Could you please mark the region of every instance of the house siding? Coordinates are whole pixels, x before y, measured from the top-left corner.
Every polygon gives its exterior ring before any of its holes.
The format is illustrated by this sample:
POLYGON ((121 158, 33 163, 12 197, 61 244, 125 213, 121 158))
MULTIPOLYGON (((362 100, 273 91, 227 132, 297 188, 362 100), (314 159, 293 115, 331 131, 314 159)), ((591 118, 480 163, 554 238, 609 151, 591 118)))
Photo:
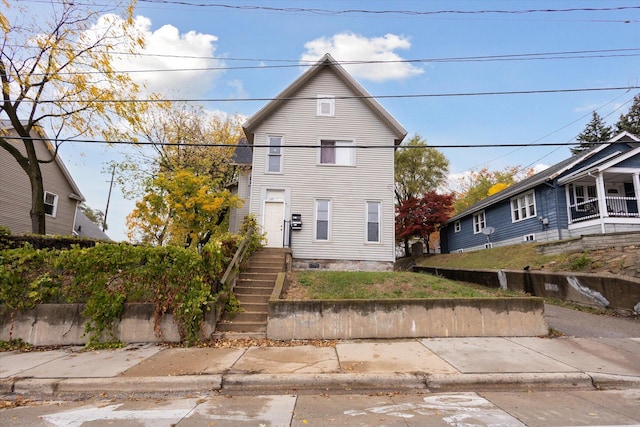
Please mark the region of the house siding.
POLYGON ((281 135, 285 146, 282 150, 282 174, 265 174, 266 148, 254 146, 253 166, 254 182, 252 189, 250 210, 262 224, 264 194, 271 189, 286 190, 285 218, 289 219, 292 213, 302 214, 302 230, 292 232, 291 245, 294 258, 310 259, 394 261, 394 202, 393 198, 394 164, 394 134, 360 99, 341 99, 357 95, 345 85, 330 68, 326 67, 295 95, 300 98, 310 98, 286 102, 254 130, 254 144, 258 146, 266 144, 268 135, 281 135), (357 145, 378 146, 386 148, 355 149, 355 166, 327 166, 318 164, 318 148, 306 148, 286 147, 295 145, 318 146, 320 139, 344 139, 353 140, 357 145), (314 241, 314 212, 316 199, 331 199, 330 236, 329 241, 314 241), (366 243, 366 201, 381 201, 381 243, 366 243), (335 96, 335 117, 316 116, 316 98, 318 94, 335 96))
MULTIPOLYGON (((13 234, 32 233, 30 216, 31 204, 31 187, 28 176, 13 157, 5 150, 0 150, 0 225, 7 226, 13 234)), ((47 234, 66 235, 71 235, 73 231, 77 201, 68 197, 74 192, 57 162, 41 163, 41 168, 44 186, 44 190, 56 194, 58 198, 56 217, 46 216, 45 221, 47 234)), ((37 149, 38 157, 45 160, 50 154, 43 144, 38 144, 37 149)), ((26 153, 21 143, 16 145, 22 153, 26 153)))
MULTIPOLYGON (((486 225, 488 227, 494 227, 495 231, 491 236, 490 241, 493 246, 521 243, 525 242, 525 236, 533 234, 536 241, 543 241, 556 240, 561 236, 568 237, 567 229, 561 227, 563 214, 566 219, 564 190, 558 187, 544 184, 534 188, 536 208, 536 216, 515 222, 512 221, 511 206, 511 198, 504 200, 484 209, 486 225), (544 225, 540 218, 548 219, 548 225, 544 225)), ((480 211, 475 211, 460 219, 461 231, 456 234, 453 230, 453 224, 448 224, 446 236, 448 235, 447 252, 455 252, 460 249, 469 250, 483 249, 488 241, 487 236, 481 233, 473 234, 473 216, 480 211)), ((513 197, 515 198, 532 190, 526 190, 513 197)))
POLYGON ((230 189, 232 194, 237 196, 243 201, 241 207, 231 209, 229 216, 229 232, 238 233, 245 218, 249 213, 250 204, 249 203, 249 186, 251 170, 239 172, 236 185, 235 185, 230 189))

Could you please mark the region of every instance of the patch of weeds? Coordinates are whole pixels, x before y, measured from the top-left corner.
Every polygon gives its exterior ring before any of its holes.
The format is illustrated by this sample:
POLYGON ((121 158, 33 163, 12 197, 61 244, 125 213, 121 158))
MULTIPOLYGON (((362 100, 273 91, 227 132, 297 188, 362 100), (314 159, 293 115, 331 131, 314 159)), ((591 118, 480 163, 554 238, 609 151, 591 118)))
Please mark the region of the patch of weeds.
POLYGON ((589 254, 585 252, 578 257, 571 260, 569 264, 569 269, 572 271, 578 271, 582 270, 591 264, 594 261, 587 255, 589 254))
POLYGON ((242 312, 243 310, 240 305, 240 302, 237 297, 233 292, 232 292, 228 294, 228 298, 225 305, 225 311, 229 314, 231 318, 235 317, 236 314, 242 312))
POLYGON ((24 351, 25 350, 31 349, 34 347, 30 344, 25 342, 21 339, 14 339, 7 341, 0 341, 0 351, 9 351, 20 350, 24 351))

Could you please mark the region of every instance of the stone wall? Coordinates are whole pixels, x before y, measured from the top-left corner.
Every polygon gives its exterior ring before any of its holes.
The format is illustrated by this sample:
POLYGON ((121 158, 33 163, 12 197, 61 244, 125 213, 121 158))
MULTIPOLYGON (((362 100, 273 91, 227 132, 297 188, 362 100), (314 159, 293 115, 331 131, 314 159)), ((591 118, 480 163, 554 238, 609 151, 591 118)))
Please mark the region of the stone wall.
POLYGON ((640 246, 640 232, 625 232, 623 233, 593 234, 585 235, 576 238, 540 244, 535 246, 536 251, 543 255, 555 255, 561 253, 567 253, 588 251, 607 248, 623 249, 630 246, 640 246))

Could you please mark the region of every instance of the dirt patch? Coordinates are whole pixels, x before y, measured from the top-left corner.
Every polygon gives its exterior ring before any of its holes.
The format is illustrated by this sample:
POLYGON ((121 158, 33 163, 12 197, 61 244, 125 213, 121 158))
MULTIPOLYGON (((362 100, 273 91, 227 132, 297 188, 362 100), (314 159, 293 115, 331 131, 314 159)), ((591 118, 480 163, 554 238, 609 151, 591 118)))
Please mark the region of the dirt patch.
POLYGON ((296 279, 295 275, 287 274, 281 295, 281 299, 290 300, 304 300, 308 299, 308 294, 306 290, 296 279))

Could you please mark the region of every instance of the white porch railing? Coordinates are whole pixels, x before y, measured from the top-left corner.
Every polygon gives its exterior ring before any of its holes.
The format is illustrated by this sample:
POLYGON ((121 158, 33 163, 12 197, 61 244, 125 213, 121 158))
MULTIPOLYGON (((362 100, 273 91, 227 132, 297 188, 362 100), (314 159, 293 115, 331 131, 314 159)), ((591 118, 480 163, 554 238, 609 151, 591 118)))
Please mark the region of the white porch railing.
MULTIPOLYGON (((605 216, 609 217, 634 218, 639 218, 638 205, 638 200, 634 197, 626 197, 616 196, 614 197, 605 197, 607 212, 605 216)), ((600 218, 600 212, 598 198, 593 198, 574 204, 570 205, 570 222, 573 223, 593 219, 600 218)))

